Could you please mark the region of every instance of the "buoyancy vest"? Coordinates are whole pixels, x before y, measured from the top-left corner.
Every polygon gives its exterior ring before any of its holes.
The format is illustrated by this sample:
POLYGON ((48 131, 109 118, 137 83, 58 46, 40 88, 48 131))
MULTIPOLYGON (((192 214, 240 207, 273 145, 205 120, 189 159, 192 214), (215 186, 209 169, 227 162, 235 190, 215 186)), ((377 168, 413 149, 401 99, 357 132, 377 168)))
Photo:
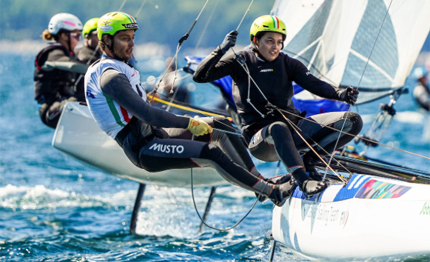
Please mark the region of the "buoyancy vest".
POLYGON ((101 76, 107 69, 112 69, 124 74, 128 79, 133 90, 146 102, 146 92, 140 83, 140 77, 139 72, 129 65, 121 61, 114 59, 110 59, 105 56, 99 61, 90 66, 85 76, 85 88, 87 104, 92 115, 96 122, 103 131, 113 138, 115 138, 119 131, 123 129, 125 125, 130 122, 132 115, 101 90, 100 81, 101 76))
POLYGON ((51 104, 59 98, 64 96, 65 97, 69 97, 73 95, 72 91, 76 76, 76 73, 66 71, 57 69, 50 71, 43 70, 42 67, 47 60, 49 55, 52 51, 57 50, 64 53, 64 56, 74 59, 73 55, 61 44, 57 43, 53 43, 55 44, 50 44, 41 50, 37 55, 35 59, 35 69, 34 73, 35 89, 35 100, 39 101, 39 103, 46 103, 51 104))

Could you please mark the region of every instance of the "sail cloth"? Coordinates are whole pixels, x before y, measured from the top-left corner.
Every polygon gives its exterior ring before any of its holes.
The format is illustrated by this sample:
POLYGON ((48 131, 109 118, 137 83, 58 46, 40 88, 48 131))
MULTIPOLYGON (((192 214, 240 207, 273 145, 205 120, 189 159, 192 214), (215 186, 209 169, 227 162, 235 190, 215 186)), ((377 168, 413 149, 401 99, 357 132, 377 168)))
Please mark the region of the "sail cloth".
POLYGON ((276 0, 271 12, 285 22, 287 29, 287 38, 285 42, 284 52, 304 63, 314 75, 336 86, 351 86, 358 87, 360 91, 357 104, 369 102, 390 94, 394 91, 402 88, 410 72, 428 34, 430 29, 430 1, 426 0, 306 0, 276 0))

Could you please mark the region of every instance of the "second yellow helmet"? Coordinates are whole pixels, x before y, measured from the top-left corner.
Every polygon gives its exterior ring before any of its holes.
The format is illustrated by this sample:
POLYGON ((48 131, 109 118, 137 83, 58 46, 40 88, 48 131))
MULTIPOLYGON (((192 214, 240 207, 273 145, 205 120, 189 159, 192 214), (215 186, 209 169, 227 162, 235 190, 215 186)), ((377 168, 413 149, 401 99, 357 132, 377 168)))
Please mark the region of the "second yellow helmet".
POLYGON ((259 33, 264 32, 274 32, 281 33, 285 41, 286 37, 286 27, 283 21, 277 17, 275 16, 267 15, 263 15, 254 20, 254 21, 251 26, 250 31, 250 40, 254 42, 254 39, 259 33))

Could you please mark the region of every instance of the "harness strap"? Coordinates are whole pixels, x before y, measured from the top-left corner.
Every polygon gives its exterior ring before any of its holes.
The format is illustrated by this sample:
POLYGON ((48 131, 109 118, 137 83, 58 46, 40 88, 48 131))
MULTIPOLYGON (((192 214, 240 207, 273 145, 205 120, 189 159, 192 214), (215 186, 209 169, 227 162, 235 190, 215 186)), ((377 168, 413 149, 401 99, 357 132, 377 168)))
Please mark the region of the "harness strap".
POLYGON ((68 50, 62 45, 58 43, 54 43, 56 44, 51 44, 42 49, 38 54, 35 59, 35 65, 39 70, 43 70, 41 66, 45 63, 47 58, 47 54, 51 51, 57 49, 61 49, 64 53, 66 56, 70 56, 70 54, 68 50))

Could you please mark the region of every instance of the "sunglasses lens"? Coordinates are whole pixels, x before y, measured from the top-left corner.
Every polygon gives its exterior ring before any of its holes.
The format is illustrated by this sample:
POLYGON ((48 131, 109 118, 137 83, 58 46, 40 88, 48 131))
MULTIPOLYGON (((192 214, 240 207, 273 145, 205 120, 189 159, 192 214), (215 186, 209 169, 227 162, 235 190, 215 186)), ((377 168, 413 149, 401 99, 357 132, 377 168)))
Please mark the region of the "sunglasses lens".
POLYGON ((80 40, 81 36, 81 34, 79 33, 71 33, 70 35, 74 38, 78 40, 80 40))

